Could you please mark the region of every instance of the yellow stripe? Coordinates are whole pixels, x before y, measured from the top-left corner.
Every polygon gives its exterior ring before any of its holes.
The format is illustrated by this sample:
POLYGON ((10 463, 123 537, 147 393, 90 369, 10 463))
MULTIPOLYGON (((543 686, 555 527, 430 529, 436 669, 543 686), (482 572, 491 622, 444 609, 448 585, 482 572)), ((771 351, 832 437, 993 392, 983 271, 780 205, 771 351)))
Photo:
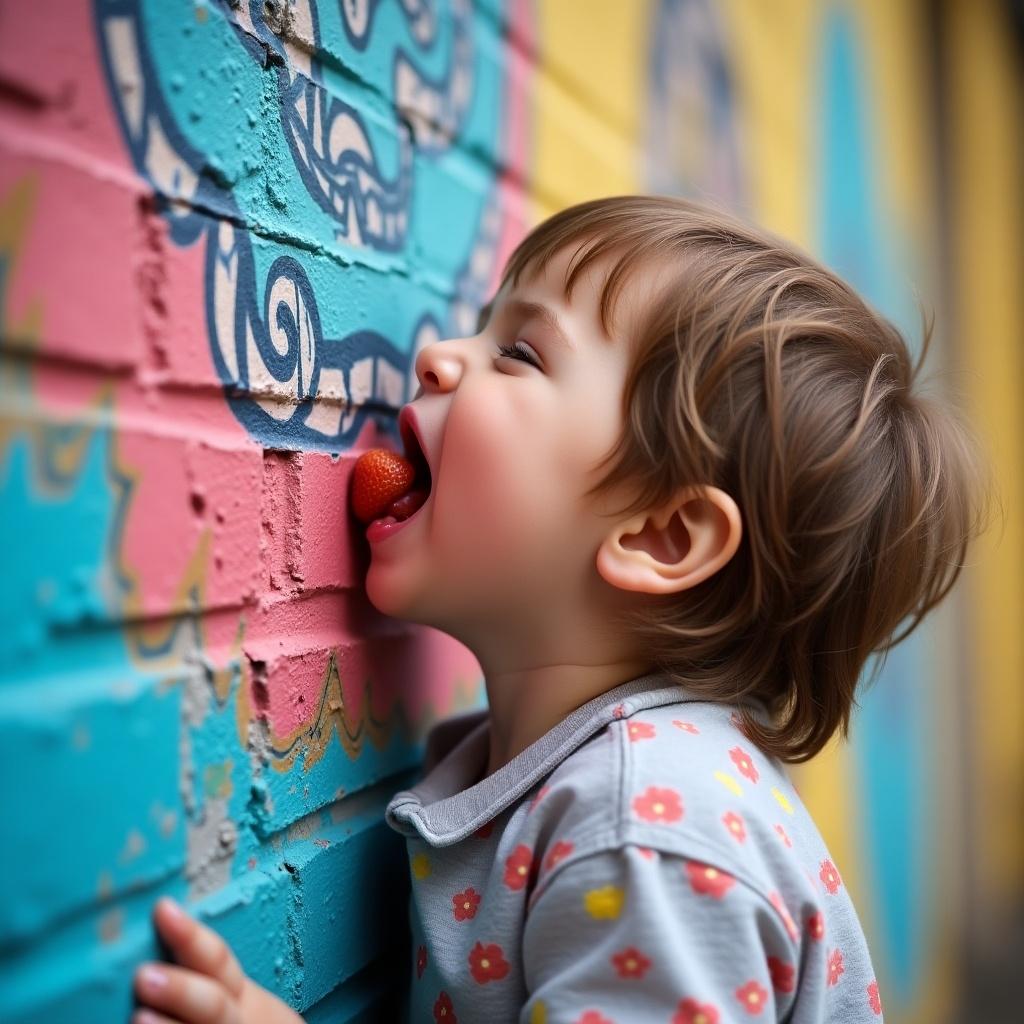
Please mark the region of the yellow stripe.
POLYGON ((650 0, 626 3, 619 0, 543 0, 538 7, 537 39, 540 52, 533 99, 534 183, 534 222, 564 206, 598 196, 636 192, 641 189, 640 138, 641 115, 646 107, 647 39, 651 9, 650 0))
POLYGON ((964 685, 969 687, 979 780, 970 832, 977 847, 977 873, 985 908, 1001 910, 1021 898, 1024 857, 1024 736, 1024 630, 1020 627, 1024 600, 1024 533, 1022 529, 1024 440, 1021 383, 1024 378, 1024 307, 1022 303, 1024 215, 1021 188, 1024 172, 1019 129, 1024 120, 1024 84, 1002 4, 989 0, 949 5, 951 131, 954 142, 954 250, 962 366, 972 414, 990 449, 1006 516, 969 558, 968 579, 974 645, 971 671, 965 673, 964 685))
POLYGON ((811 100, 819 94, 814 74, 817 63, 813 49, 819 37, 820 5, 813 0, 775 0, 771 3, 751 3, 747 0, 726 0, 721 4, 729 45, 727 50, 730 67, 735 77, 742 138, 741 155, 744 177, 750 190, 750 215, 764 226, 808 248, 813 237, 812 212, 808 202, 813 140, 809 132, 813 124, 811 100))

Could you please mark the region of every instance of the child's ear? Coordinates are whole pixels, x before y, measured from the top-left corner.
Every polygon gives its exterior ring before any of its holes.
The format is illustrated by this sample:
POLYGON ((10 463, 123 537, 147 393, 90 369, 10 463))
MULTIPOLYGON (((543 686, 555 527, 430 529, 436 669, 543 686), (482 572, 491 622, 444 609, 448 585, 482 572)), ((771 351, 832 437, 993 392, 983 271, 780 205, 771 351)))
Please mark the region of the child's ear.
POLYGON ((602 577, 612 585, 625 590, 654 594, 665 594, 685 590, 705 580, 729 561, 737 550, 742 534, 741 516, 734 500, 720 488, 708 487, 703 489, 687 488, 662 508, 640 513, 615 525, 602 542, 596 557, 596 566, 602 577))

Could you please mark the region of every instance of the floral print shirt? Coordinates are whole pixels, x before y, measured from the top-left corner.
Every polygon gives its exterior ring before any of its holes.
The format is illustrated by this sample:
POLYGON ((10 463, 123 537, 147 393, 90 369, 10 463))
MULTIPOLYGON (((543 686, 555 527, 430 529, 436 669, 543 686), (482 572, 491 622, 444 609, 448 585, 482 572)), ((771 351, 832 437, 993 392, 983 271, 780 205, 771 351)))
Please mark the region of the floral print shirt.
POLYGON ((723 1024, 785 1021, 794 1024, 882 1021, 881 1001, 865 939, 840 873, 780 762, 766 757, 740 731, 734 707, 701 700, 659 674, 622 684, 582 706, 495 773, 483 779, 488 753, 487 711, 470 712, 438 723, 428 737, 423 780, 392 798, 385 813, 388 824, 406 837, 412 880, 409 914, 412 937, 410 1024, 503 1024, 723 1024))

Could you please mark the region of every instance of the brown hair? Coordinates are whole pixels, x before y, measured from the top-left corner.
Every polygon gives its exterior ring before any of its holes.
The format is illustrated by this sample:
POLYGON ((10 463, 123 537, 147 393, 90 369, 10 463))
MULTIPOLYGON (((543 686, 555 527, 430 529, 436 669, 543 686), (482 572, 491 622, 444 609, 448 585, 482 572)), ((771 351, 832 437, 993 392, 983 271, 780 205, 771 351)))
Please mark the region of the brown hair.
POLYGON ((909 634, 950 589, 960 573, 968 543, 987 521, 988 470, 973 435, 948 405, 913 390, 933 333, 927 324, 916 366, 899 331, 835 275, 792 245, 716 209, 671 196, 624 196, 591 201, 563 210, 534 229, 511 254, 502 279, 514 286, 568 244, 578 243, 565 277, 566 298, 587 266, 608 253, 616 257, 601 287, 600 320, 610 338, 616 299, 633 272, 656 264, 669 266, 671 283, 643 310, 631 343, 635 353, 623 394, 625 431, 605 461, 607 472, 591 493, 605 493, 625 481, 637 489, 627 514, 662 505, 684 484, 714 485, 734 497, 744 521, 743 539, 735 556, 711 578, 683 593, 653 599, 625 622, 657 667, 707 699, 735 703, 754 696, 765 703, 772 721, 765 727, 740 704, 743 730, 763 751, 789 762, 807 761, 839 730, 846 737, 858 679, 871 653, 885 652, 909 634))

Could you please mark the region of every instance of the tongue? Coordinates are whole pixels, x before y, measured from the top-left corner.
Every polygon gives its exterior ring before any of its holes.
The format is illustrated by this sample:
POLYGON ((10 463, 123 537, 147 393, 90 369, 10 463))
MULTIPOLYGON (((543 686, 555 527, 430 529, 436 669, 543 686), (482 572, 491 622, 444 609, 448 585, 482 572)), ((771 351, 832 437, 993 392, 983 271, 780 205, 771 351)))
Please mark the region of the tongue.
POLYGON ((390 504, 382 516, 390 516, 399 521, 407 519, 413 515, 427 500, 428 492, 420 489, 414 489, 403 495, 390 504))

